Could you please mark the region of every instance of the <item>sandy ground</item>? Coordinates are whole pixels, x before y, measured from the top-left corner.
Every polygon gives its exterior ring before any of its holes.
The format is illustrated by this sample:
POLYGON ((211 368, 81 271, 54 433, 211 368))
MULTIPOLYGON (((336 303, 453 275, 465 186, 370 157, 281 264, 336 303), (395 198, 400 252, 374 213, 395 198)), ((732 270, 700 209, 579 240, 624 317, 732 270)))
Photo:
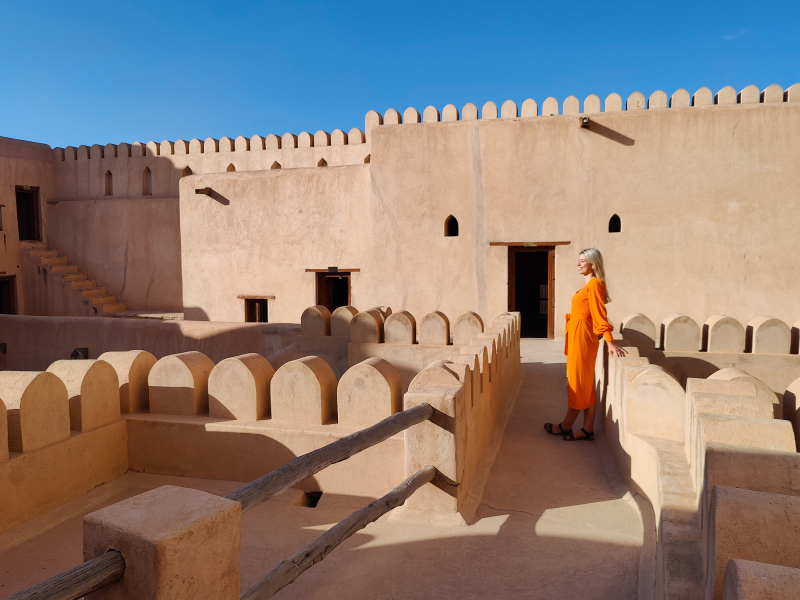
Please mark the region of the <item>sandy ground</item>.
MULTIPOLYGON (((602 441, 569 443, 543 433, 542 422, 560 420, 566 407, 564 342, 522 340, 523 381, 505 428, 473 525, 465 526, 437 526, 415 524, 391 514, 363 529, 275 597, 307 600, 346 597, 351 600, 385 598, 538 598, 626 599, 637 597, 640 552, 643 538, 642 522, 635 504, 610 467, 602 441)), ((0 599, 82 562, 81 533, 84 514, 166 483, 196 488, 222 495, 237 487, 239 483, 129 473, 80 498, 0 535, 0 599)), ((365 498, 324 493, 316 509, 298 505, 299 491, 292 490, 246 513, 243 518, 241 576, 243 590, 339 520, 371 501, 365 498)))

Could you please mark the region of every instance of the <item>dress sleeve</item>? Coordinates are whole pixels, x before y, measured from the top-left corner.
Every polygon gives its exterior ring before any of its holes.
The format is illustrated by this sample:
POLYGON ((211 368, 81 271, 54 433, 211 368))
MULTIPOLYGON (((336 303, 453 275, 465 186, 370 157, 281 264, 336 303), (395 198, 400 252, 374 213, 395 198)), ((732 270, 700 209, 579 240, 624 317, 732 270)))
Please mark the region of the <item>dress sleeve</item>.
POLYGON ((593 323, 593 331, 598 337, 603 336, 607 342, 613 342, 613 337, 611 333, 614 327, 608 323, 605 302, 605 295, 606 289, 604 283, 595 277, 588 286, 588 301, 593 323))

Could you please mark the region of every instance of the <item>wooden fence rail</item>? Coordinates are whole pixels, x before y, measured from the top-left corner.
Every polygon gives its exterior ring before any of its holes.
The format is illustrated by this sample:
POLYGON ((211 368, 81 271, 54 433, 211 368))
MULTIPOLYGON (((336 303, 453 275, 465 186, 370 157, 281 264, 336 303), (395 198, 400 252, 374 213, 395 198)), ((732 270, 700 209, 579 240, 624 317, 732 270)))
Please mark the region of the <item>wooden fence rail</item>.
POLYGON ((229 493, 226 498, 240 502, 243 512, 288 489, 295 484, 338 462, 345 460, 362 451, 381 442, 398 433, 414 425, 429 419, 434 415, 434 409, 428 404, 421 404, 410 409, 394 414, 374 425, 295 459, 268 474, 229 493))
MULTIPOLYGON (((252 508, 333 464, 343 461, 364 450, 369 448, 414 425, 433 418, 435 411, 429 404, 423 404, 395 414, 366 429, 359 431, 321 448, 296 458, 279 468, 229 493, 225 498, 242 503, 242 511, 252 508)), ((111 551, 6 599, 11 600, 76 600, 121 578, 125 570, 125 560, 118 551, 111 551)), ((357 528, 342 533, 343 537, 327 548, 322 548, 318 561, 345 539, 396 506, 401 505, 416 489, 434 478, 436 471, 433 467, 426 467, 413 475, 386 496, 354 514, 331 530, 341 532, 340 526, 359 514, 361 516, 349 526, 357 528), (382 502, 387 505, 374 507, 382 502), (390 502, 396 502, 388 508, 390 502)), ((309 563, 277 588, 274 593, 291 582, 313 563, 309 563)), ((258 595, 253 597, 266 598, 271 596, 258 595)))
POLYGON ((100 556, 91 559, 72 569, 55 576, 32 587, 10 596, 5 600, 76 600, 84 596, 120 579, 125 571, 125 560, 120 552, 112 550, 100 556))
POLYGON ((283 588, 293 582, 306 570, 322 560, 345 540, 391 510, 401 505, 416 491, 423 485, 433 480, 438 472, 433 466, 426 466, 413 474, 384 496, 352 514, 334 526, 324 534, 290 558, 283 561, 268 574, 241 595, 240 600, 266 600, 272 597, 283 588))

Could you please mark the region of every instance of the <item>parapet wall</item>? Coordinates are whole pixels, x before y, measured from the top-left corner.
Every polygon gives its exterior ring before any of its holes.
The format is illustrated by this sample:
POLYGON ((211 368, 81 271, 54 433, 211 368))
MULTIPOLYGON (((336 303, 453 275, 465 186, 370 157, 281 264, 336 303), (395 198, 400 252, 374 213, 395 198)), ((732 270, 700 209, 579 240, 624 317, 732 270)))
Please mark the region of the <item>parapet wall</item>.
MULTIPOLYGON (((596 377, 603 396, 603 430, 622 473, 654 506, 658 539, 656 558, 656 597, 722 598, 726 571, 736 570, 735 558, 800 569, 800 554, 780 543, 786 532, 800 527, 800 503, 792 474, 800 465, 796 393, 800 392, 800 357, 792 343, 792 329, 776 319, 760 315, 745 325, 722 315, 711 316, 702 327, 684 315, 674 314, 663 321, 658 336, 654 323, 639 313, 623 320, 621 344, 629 351, 626 357, 609 359, 606 353, 599 353, 596 377)), ((765 583, 776 575, 762 569, 765 583)))
POLYGON ((751 84, 738 92, 729 85, 715 93, 704 87, 692 94, 681 88, 669 96, 659 89, 646 98, 641 92, 632 92, 625 101, 618 93, 609 94, 603 102, 594 94, 587 96, 582 105, 577 97, 571 95, 561 103, 554 97, 546 98, 541 106, 533 99, 527 99, 519 106, 512 100, 505 101, 499 108, 495 102, 486 102, 479 111, 476 105, 468 103, 460 110, 453 104, 446 105, 441 111, 430 105, 421 113, 411 106, 401 113, 391 107, 383 115, 373 110, 366 113, 364 131, 354 128, 347 132, 337 129, 330 133, 326 132, 274 135, 215 139, 169 140, 58 148, 53 149, 56 184, 55 196, 58 200, 116 198, 173 198, 177 196, 179 180, 188 174, 196 174, 362 164, 370 162, 370 133, 375 126, 388 125, 518 118, 564 115, 586 115, 644 110, 800 101, 800 83, 785 89, 775 83, 761 91, 751 84))
MULTIPOLYGON (((378 497, 397 484, 409 468, 409 456, 430 464, 443 459, 441 470, 461 488, 451 495, 429 485, 422 508, 454 514, 466 510, 475 473, 494 432, 500 414, 519 376, 519 314, 503 314, 496 317, 489 332, 458 329, 464 338, 473 333, 465 346, 449 346, 450 357, 419 368, 404 395, 399 370, 384 358, 370 357, 350 367, 339 380, 327 361, 315 356, 301 356, 275 367, 260 353, 246 353, 216 362, 196 349, 158 358, 143 350, 106 351, 96 359, 55 361, 44 372, 0 371, 0 450, 8 446, 12 452, 0 454, 0 532, 79 495, 130 470, 154 473, 240 481, 253 480, 293 459, 423 401, 450 398, 448 406, 436 405, 452 421, 444 426, 443 450, 430 458, 423 454, 428 443, 409 447, 408 436, 398 435, 303 482, 302 489, 378 497)), ((364 334, 358 312, 350 323, 351 337, 364 334)), ((426 437, 425 428, 410 435, 426 437)))

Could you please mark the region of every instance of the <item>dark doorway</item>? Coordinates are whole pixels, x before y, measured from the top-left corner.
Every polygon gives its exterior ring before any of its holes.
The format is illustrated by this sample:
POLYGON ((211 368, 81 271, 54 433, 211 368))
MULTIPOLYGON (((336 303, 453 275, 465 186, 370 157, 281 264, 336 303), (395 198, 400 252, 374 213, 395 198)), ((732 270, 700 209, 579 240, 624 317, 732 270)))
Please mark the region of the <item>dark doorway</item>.
POLYGON ((261 299, 245 298, 245 321, 249 322, 268 323, 268 299, 261 299))
POLYGON ((317 304, 324 306, 332 312, 338 307, 350 305, 350 272, 319 272, 316 274, 317 286, 317 304))
POLYGON ((509 310, 521 312, 521 337, 540 338, 554 338, 554 247, 509 247, 509 310))
POLYGON ((16 300, 15 277, 0 277, 0 314, 17 314, 16 305, 16 300))
POLYGON ((25 189, 20 186, 16 186, 16 203, 19 237, 20 241, 41 241, 40 229, 39 188, 33 188, 25 189))

